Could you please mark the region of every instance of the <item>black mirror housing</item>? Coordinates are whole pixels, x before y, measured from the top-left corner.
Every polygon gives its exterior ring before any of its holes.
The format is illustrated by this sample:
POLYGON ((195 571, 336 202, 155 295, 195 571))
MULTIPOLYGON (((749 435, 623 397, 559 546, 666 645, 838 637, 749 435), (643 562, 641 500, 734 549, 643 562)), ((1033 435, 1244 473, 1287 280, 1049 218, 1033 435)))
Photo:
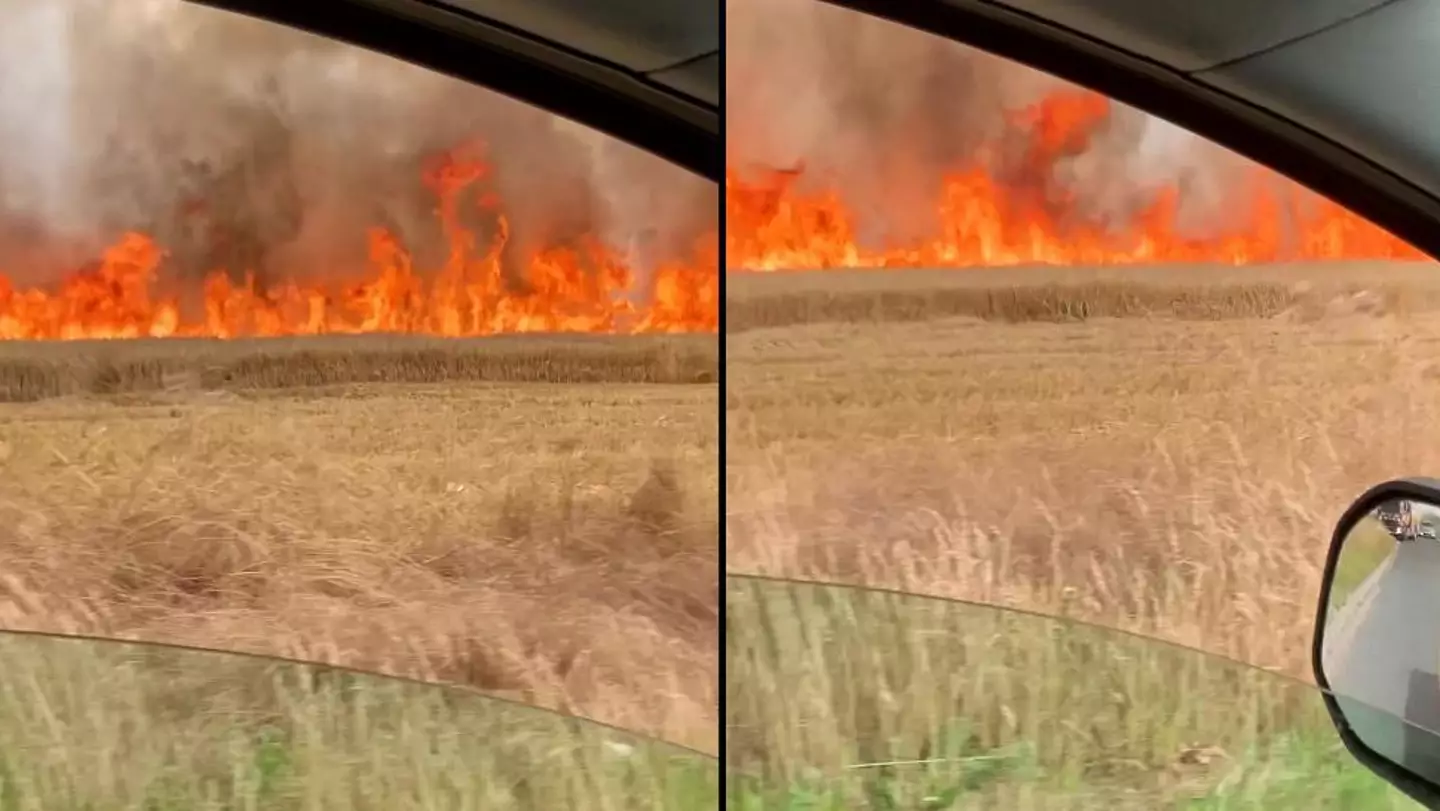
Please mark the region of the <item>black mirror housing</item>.
POLYGON ((1440 538, 1440 480, 1427 478, 1393 480, 1369 489, 1346 510, 1332 534, 1319 596, 1312 648, 1312 668, 1332 722, 1346 748, 1361 764, 1427 808, 1440 808, 1440 538))

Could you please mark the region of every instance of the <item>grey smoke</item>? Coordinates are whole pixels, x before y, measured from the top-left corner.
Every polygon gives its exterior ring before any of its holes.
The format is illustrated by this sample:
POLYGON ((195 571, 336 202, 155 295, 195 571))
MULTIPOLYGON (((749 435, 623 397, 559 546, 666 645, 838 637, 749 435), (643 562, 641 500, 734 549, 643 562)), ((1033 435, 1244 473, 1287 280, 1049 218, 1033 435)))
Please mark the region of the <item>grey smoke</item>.
MULTIPOLYGON (((1003 175, 1003 157, 978 158, 981 144, 1010 141, 1004 113, 1032 104, 1067 83, 1017 64, 923 33, 810 0, 727 0, 727 146, 729 164, 738 168, 753 164, 787 168, 803 161, 811 181, 840 188, 859 213, 866 239, 901 239, 933 233, 934 202, 944 170, 983 161, 1003 175)), ((1089 151, 1054 166, 1054 177, 1082 195, 1071 214, 1095 221, 1122 217, 1152 199, 1158 187, 1178 184, 1183 190, 1180 227, 1198 233, 1226 226, 1240 178, 1249 175, 1247 162, 1229 151, 1137 111, 1118 105, 1089 151)))
MULTIPOLYGON (((621 247, 647 245, 651 255, 674 255, 716 224, 718 199, 714 185, 638 150, 511 99, 383 56, 265 23, 171 0, 0 0, 0 270, 32 281, 49 279, 61 263, 92 254, 126 228, 150 231, 173 253, 168 272, 187 275, 221 267, 290 277, 343 272, 363 264, 366 228, 379 223, 397 229, 424 262, 437 262, 445 250, 433 214, 435 198, 420 182, 424 159, 473 137, 486 141, 495 170, 492 186, 505 202, 513 230, 511 268, 533 246, 568 243, 589 232, 621 247)), ((473 224, 482 233, 494 227, 489 217, 473 210, 473 224)))

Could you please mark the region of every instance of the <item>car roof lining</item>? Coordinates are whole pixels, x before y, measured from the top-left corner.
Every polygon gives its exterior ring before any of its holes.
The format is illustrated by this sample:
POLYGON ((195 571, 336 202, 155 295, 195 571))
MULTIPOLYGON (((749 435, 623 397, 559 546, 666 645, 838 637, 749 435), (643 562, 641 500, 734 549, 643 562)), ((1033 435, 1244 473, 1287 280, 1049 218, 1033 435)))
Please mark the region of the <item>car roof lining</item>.
MULTIPOLYGON (((1389 0, 1207 0, 1198 3, 1193 0, 988 0, 999 5, 1109 43, 1137 55, 1153 59, 1183 71, 1203 70, 1272 49, 1348 22, 1396 1, 1389 0)), ((933 0, 962 6, 974 4, 969 0, 933 0)))
POLYGON ((640 73, 662 70, 692 56, 718 50, 720 46, 720 7, 716 3, 713 17, 697 14, 693 0, 525 0, 428 0, 475 15, 640 73))
POLYGON ((1199 70, 1190 70, 1191 74, 1223 69, 1256 57, 1275 52, 1316 37, 1349 24, 1362 17, 1380 11, 1400 0, 1384 0, 1377 5, 1362 9, 1350 15, 1313 28, 1296 33, 1265 46, 1220 61, 1199 70))

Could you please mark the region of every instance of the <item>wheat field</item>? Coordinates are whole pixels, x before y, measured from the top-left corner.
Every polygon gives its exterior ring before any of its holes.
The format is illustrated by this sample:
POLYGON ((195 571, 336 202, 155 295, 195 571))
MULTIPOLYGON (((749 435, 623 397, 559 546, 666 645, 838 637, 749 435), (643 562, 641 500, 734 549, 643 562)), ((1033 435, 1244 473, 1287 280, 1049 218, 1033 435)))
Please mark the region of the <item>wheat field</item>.
POLYGON ((0 345, 0 454, 0 628, 99 635, 285 656, 447 683, 588 717, 711 753, 717 749, 718 529, 718 346, 713 336, 647 340, 536 338, 452 342, 391 339, 254 342, 128 342, 0 345))
POLYGON ((60 397, 138 395, 265 389, 308 388, 366 383, 438 384, 451 383, 716 383, 719 375, 718 346, 713 338, 700 335, 652 336, 494 336, 477 339, 440 339, 412 336, 365 335, 225 340, 197 339, 92 340, 56 342, 0 341, 0 402, 32 402, 60 397))
MULTIPOLYGON (((986 632, 1002 623, 978 607, 949 609, 949 621, 971 629, 937 639, 935 609, 918 625, 895 607, 856 608, 863 600, 732 579, 727 638, 728 727, 747 742, 731 758, 792 787, 804 775, 831 775, 839 807, 874 800, 875 782, 851 780, 857 761, 916 758, 939 747, 937 694, 974 727, 972 744, 986 750, 1038 745, 1044 773, 1082 777, 1092 789, 995 789, 964 808, 1126 807, 1109 788, 1118 761, 1146 775, 1121 785, 1134 807, 1178 807, 1233 783, 1223 767, 1173 780, 1175 763, 1218 744, 1238 763, 1238 748, 1271 751, 1282 731, 1325 751, 1306 781, 1348 767, 1304 682, 1321 570, 1333 523, 1352 499, 1375 482, 1440 469, 1440 421, 1440 275, 1429 265, 1355 265, 1306 267, 729 274, 726 346, 726 571, 900 589, 1094 623, 1219 654, 1291 679, 1217 675, 1221 665, 1068 638, 1082 631, 986 632), (1203 712, 1174 697, 1175 685, 1192 685, 1203 712), (1105 684, 1122 685, 1101 695, 1076 693, 1074 684, 1105 684), (936 665, 995 660, 985 672, 936 665), (1021 640, 997 651, 996 633, 1021 640), (1099 723, 1125 706, 1125 723, 1099 723), (1017 704, 996 697, 1024 689, 1017 704), (783 686, 804 682, 804 699, 783 686)), ((1250 800, 1215 807, 1324 807, 1335 798, 1279 797, 1269 783, 1250 800)), ((1294 768, 1268 759, 1248 772, 1294 768)), ((1371 784, 1371 801, 1400 802, 1371 784)))

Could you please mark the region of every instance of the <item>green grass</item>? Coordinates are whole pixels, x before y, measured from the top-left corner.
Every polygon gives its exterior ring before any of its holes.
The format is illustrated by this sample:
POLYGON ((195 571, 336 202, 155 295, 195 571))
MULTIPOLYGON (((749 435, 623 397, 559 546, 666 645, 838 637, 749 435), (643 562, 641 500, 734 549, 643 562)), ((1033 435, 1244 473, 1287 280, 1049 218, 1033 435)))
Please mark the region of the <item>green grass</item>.
POLYGON ((1395 551, 1396 541, 1378 520, 1371 517, 1362 518, 1345 539, 1332 581, 1329 603, 1333 606, 1341 604, 1360 585, 1376 571, 1395 551))
POLYGON ((727 806, 734 811, 981 809, 1229 810, 1410 809, 1416 806, 1349 759, 1329 725, 1319 693, 1302 682, 1193 651, 1096 627, 971 604, 852 588, 730 576, 727 587, 727 806))
POLYGON ((0 811, 149 811, 333 809, 585 809, 689 811, 718 808, 719 774, 714 758, 584 721, 459 690, 268 659, 164 647, 42 636, 0 636, 0 811))
POLYGON ((1208 784, 1196 780, 1185 796, 1173 796, 1152 806, 1158 794, 1142 785, 1127 785, 1125 781, 1078 783, 1047 780, 1046 772, 1035 762, 1034 747, 1021 747, 961 761, 962 775, 948 774, 932 766, 897 766, 880 773, 832 780, 815 779, 776 789, 754 778, 736 777, 729 780, 729 808, 735 811, 846 811, 857 808, 924 810, 983 808, 1123 809, 1172 808, 1181 811, 1242 811, 1350 809, 1409 809, 1417 806, 1351 762, 1347 754, 1327 741, 1294 736, 1277 738, 1269 747, 1245 752, 1239 761, 1226 764, 1208 784), (1007 806, 1001 797, 1013 797, 1023 805, 1007 806))

